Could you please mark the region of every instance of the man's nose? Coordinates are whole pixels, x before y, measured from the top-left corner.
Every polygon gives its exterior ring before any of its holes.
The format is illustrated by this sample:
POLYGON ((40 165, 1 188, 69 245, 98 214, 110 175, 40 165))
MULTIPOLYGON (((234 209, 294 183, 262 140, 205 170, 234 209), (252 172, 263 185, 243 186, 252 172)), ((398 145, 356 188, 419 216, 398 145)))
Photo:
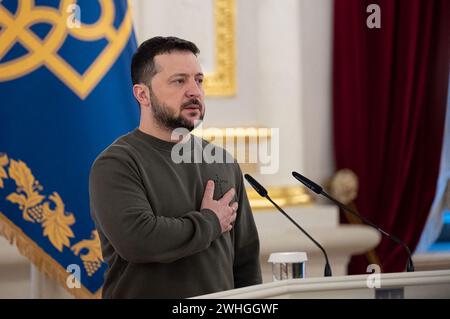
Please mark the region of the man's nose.
POLYGON ((198 97, 202 96, 203 92, 203 91, 199 83, 196 82, 198 81, 193 80, 189 82, 189 85, 186 91, 186 95, 191 98, 194 97, 198 97))

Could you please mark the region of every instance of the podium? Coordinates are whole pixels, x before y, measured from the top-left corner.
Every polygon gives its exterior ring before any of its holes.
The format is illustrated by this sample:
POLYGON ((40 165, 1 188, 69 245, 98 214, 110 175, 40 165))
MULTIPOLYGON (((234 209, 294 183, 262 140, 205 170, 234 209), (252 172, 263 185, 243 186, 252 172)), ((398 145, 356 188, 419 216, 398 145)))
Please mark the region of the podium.
POLYGON ((437 270, 433 271, 424 271, 405 273, 379 273, 330 277, 293 279, 267 283, 210 294, 195 297, 195 299, 213 299, 217 298, 248 299, 269 299, 273 298, 294 299, 409 299, 425 299, 429 298, 440 299, 450 299, 450 270, 437 270))

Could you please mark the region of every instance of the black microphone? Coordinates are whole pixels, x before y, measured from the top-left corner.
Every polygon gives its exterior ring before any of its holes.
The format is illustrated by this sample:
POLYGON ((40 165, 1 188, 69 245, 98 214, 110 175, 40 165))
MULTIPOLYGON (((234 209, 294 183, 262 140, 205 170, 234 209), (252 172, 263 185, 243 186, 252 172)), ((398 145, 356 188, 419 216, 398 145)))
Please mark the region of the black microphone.
POLYGON ((395 236, 390 234, 385 231, 363 216, 359 214, 349 207, 340 202, 325 192, 322 187, 312 181, 304 176, 294 171, 293 170, 292 174, 296 179, 302 183, 307 187, 316 193, 324 196, 334 203, 339 207, 344 210, 354 215, 367 224, 378 230, 378 231, 392 240, 398 244, 404 247, 407 253, 408 257, 407 266, 406 265, 407 272, 414 272, 414 267, 412 259, 411 252, 409 248, 405 243, 395 236))
POLYGON ((300 226, 282 209, 270 198, 266 189, 260 184, 251 176, 249 174, 245 174, 244 177, 255 190, 259 195, 267 199, 286 217, 298 228, 313 242, 318 246, 323 253, 326 261, 324 272, 324 276, 329 277, 327 276, 332 276, 332 271, 329 262, 328 257, 323 247, 315 240, 300 226))

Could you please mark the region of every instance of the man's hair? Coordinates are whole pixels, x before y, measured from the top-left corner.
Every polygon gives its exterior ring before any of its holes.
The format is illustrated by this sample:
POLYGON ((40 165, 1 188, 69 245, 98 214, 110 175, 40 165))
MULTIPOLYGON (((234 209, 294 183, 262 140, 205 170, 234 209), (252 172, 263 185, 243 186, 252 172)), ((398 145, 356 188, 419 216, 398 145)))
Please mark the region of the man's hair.
POLYGON ((157 72, 154 60, 154 57, 160 54, 169 53, 173 51, 189 51, 196 55, 200 52, 197 46, 192 42, 175 37, 165 37, 157 36, 159 37, 154 37, 147 40, 142 43, 132 57, 131 68, 131 76, 133 84, 145 83, 150 85, 150 80, 157 72))

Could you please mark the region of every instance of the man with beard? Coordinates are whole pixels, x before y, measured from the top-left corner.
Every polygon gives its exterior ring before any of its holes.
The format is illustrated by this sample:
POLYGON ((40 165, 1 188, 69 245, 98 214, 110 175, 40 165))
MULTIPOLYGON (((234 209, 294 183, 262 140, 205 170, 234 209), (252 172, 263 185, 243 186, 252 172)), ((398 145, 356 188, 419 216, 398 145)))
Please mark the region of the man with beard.
MULTIPOLYGON (((173 37, 154 37, 142 43, 133 56, 131 68, 134 95, 140 106, 140 123, 137 129, 119 138, 98 156, 92 167, 89 182, 91 213, 99 234, 104 259, 108 265, 103 290, 103 298, 184 298, 261 283, 259 256, 259 239, 245 190, 241 171, 237 162, 175 162, 171 155, 173 147, 179 143, 200 143, 203 147, 209 143, 189 134, 205 114, 204 93, 202 86, 204 76, 197 59, 198 49, 192 42, 173 37), (181 127, 187 133, 173 141, 173 132, 181 127)), ((215 146, 214 152, 224 151, 215 146)))

